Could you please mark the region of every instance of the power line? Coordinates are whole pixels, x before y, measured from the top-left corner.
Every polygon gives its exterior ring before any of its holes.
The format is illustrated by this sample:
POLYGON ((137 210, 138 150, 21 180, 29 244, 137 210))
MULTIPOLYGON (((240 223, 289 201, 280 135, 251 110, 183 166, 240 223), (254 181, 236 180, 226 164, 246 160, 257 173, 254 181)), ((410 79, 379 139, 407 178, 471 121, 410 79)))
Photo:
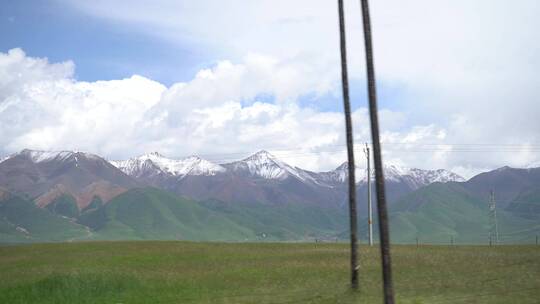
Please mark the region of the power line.
MULTIPOLYGON (((535 153, 540 151, 540 146, 534 148, 521 146, 497 145, 480 145, 476 146, 467 144, 458 145, 454 143, 452 146, 444 144, 421 144, 415 145, 407 144, 410 147, 402 147, 406 144, 395 143, 382 144, 384 152, 417 153, 432 153, 436 152, 455 153, 505 153, 528 152, 535 153)), ((318 149, 314 151, 308 151, 304 148, 290 149, 274 149, 268 148, 268 150, 274 150, 273 154, 281 158, 298 158, 304 156, 308 156, 326 154, 335 154, 344 153, 347 151, 344 145, 334 145, 318 149)), ((199 156, 210 160, 219 161, 232 161, 237 160, 253 153, 253 151, 249 152, 218 153, 208 154, 199 154, 199 156)), ((361 147, 359 144, 355 146, 361 147)))
MULTIPOLYGON (((507 144, 499 143, 419 143, 397 142, 381 142, 383 152, 420 153, 444 152, 451 153, 478 152, 482 153, 486 152, 501 153, 531 152, 533 153, 540 152, 540 144, 520 143, 507 144)), ((326 145, 321 148, 308 148, 307 152, 305 147, 301 147, 283 148, 283 146, 277 147, 266 147, 263 149, 275 151, 272 153, 283 158, 290 157, 308 155, 314 155, 326 153, 346 153, 345 144, 335 144, 333 145, 326 145), (317 149, 310 151, 308 149, 317 149)), ((204 158, 214 158, 218 160, 237 160, 251 154, 259 148, 249 151, 244 151, 220 153, 194 153, 204 158)), ((173 156, 175 158, 186 158, 194 154, 183 154, 185 155, 173 156)), ((364 144, 355 144, 355 148, 362 148, 364 144)))
MULTIPOLYGON (((465 150, 456 150, 434 149, 383 149, 383 152, 399 152, 400 154, 415 153, 429 153, 444 152, 449 154, 460 153, 505 153, 528 152, 535 153, 540 152, 540 149, 536 150, 497 150, 481 149, 471 150, 473 149, 465 150)), ((346 149, 339 149, 337 150, 322 150, 316 151, 296 152, 292 153, 290 152, 282 153, 278 152, 272 153, 277 157, 284 159, 293 159, 304 158, 310 156, 340 154, 346 153, 346 149)), ((220 163, 223 163, 235 161, 242 159, 244 157, 212 157, 215 156, 223 156, 223 154, 201 155, 205 159, 220 163)), ((248 153, 239 153, 237 155, 245 155, 248 153)))

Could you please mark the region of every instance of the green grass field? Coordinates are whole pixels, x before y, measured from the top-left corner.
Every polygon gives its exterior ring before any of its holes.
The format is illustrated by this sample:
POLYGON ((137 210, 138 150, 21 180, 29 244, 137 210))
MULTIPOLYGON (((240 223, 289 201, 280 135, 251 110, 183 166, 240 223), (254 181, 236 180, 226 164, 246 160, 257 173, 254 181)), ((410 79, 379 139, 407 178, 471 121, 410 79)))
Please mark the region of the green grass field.
MULTIPOLYGON (((258 303, 382 303, 378 247, 369 248, 361 247, 361 291, 355 294, 348 290, 348 248, 347 244, 231 243, 141 242, 100 242, 41 244, 0 247, 0 303, 258 303)), ((500 246, 496 247, 478 246, 394 246, 393 251, 395 290, 397 303, 540 303, 540 246, 500 246)))

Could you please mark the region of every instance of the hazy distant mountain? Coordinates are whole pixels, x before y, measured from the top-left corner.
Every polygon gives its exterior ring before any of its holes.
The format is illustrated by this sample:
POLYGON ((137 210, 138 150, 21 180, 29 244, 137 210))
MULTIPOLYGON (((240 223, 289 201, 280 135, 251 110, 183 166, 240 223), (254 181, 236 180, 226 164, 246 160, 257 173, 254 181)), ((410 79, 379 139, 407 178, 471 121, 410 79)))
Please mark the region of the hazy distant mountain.
POLYGON ((203 194, 210 189, 203 184, 212 182, 207 179, 201 179, 198 183, 191 185, 190 177, 212 177, 223 173, 227 170, 219 165, 210 162, 196 156, 189 157, 178 160, 168 158, 156 152, 123 161, 115 161, 110 162, 128 175, 145 185, 149 185, 170 191, 193 198, 200 198, 199 192, 203 194), (180 190, 183 184, 190 185, 184 191, 180 190))
POLYGON ((217 200, 227 202, 274 204, 296 203, 300 204, 331 205, 340 202, 340 196, 327 186, 321 185, 305 171, 291 166, 281 161, 266 151, 261 151, 245 159, 236 162, 219 165, 195 156, 179 160, 169 159, 157 153, 153 153, 125 161, 112 162, 121 170, 141 182, 173 192, 191 198, 199 200, 217 200))
POLYGON ((463 242, 487 242, 489 234, 489 217, 488 204, 490 191, 494 191, 501 238, 503 242, 531 242, 540 231, 540 168, 519 169, 507 167, 498 169, 480 174, 465 182, 435 183, 421 188, 402 197, 390 208, 395 237, 396 241, 409 242, 418 236, 426 241, 447 240, 452 237, 463 242))
MULTIPOLYGON (((390 208, 392 238, 393 242, 412 243, 418 238, 423 243, 449 244, 451 239, 456 243, 481 243, 485 244, 489 243, 490 227, 490 221, 487 200, 476 196, 469 191, 463 183, 435 183, 419 189, 403 197, 390 208)), ((500 241, 504 243, 534 242, 534 238, 540 231, 539 218, 527 218, 501 208, 497 212, 498 225, 500 241)))
POLYGON ((293 178, 305 183, 318 184, 317 180, 304 170, 291 166, 275 157, 267 151, 262 150, 242 160, 222 165, 230 172, 236 175, 247 177, 282 181, 288 178, 293 178))
POLYGON ((66 151, 54 152, 24 150, 10 156, 0 163, 0 186, 13 192, 34 200, 40 207, 44 207, 62 195, 66 194, 74 197, 79 209, 85 208, 92 200, 94 196, 98 196, 105 202, 128 189, 140 185, 136 181, 99 156, 87 153, 66 151))
MULTIPOLYGON (((432 170, 426 170, 414 168, 409 168, 392 165, 388 165, 384 167, 385 184, 388 203, 391 204, 401 197, 421 187, 437 182, 464 181, 464 178, 454 173, 444 169, 432 170)), ((316 173, 312 173, 312 176, 318 181, 340 189, 344 194, 347 190, 348 164, 349 163, 345 162, 334 170, 326 172, 316 173)), ((358 209, 363 215, 367 210, 367 174, 365 169, 357 168, 355 172, 357 182, 357 197, 358 209)), ((371 173, 373 198, 375 196, 375 173, 373 169, 371 173)))
MULTIPOLYGON (((97 195, 104 203, 129 189, 137 186, 148 185, 171 191, 180 195, 199 200, 217 200, 227 202, 278 204, 292 203, 343 208, 345 206, 347 190, 347 163, 342 164, 334 170, 326 172, 313 172, 289 165, 266 151, 260 151, 242 160, 225 164, 218 164, 193 156, 178 160, 168 158, 156 152, 123 161, 107 161, 96 155, 72 151, 52 152, 24 150, 9 157, 0 163, 0 185, 35 200, 38 206, 44 207, 58 200, 64 204, 71 199, 63 199, 66 194, 74 199, 79 210, 86 208, 97 195)), ((410 169, 389 165, 385 170, 387 196, 390 203, 408 193, 433 182, 462 181, 461 177, 443 169, 433 170, 410 169)), ((363 169, 357 168, 359 212, 365 212, 366 177, 363 169)))
MULTIPOLYGON (((127 174, 144 183, 174 192, 194 199, 203 200, 213 199, 228 202, 257 202, 275 204, 292 203, 344 207, 347 188, 348 164, 344 163, 334 170, 326 172, 314 172, 291 166, 268 152, 263 150, 244 159, 226 164, 216 164, 195 156, 179 160, 169 159, 155 152, 125 161, 112 162, 116 166, 127 174)), ((389 201, 393 201, 405 194, 433 182, 462 181, 462 177, 443 169, 435 170, 410 169, 388 165, 385 169, 389 201)), ((358 181, 360 212, 365 210, 366 177, 363 169, 357 168, 356 172, 358 181)))
MULTIPOLYGON (((426 170, 415 168, 409 168, 392 165, 384 167, 386 194, 389 204, 391 205, 405 195, 430 184, 438 182, 444 183, 451 182, 462 182, 466 180, 464 178, 454 173, 444 169, 432 170, 426 170)), ((367 191, 366 178, 364 177, 360 183, 359 191, 362 197, 365 197, 367 191)), ((374 172, 372 172, 373 181, 374 179, 374 172)))
POLYGON ((211 176, 226 171, 223 167, 200 158, 196 156, 193 156, 178 160, 170 159, 165 157, 157 152, 154 152, 124 161, 111 161, 111 163, 128 175, 139 178, 144 178, 159 175, 165 175, 178 178, 180 179, 188 175, 202 175, 211 176))
POLYGON ((506 210, 520 216, 527 218, 538 219, 540 220, 540 185, 536 185, 538 186, 528 188, 527 190, 523 190, 520 194, 511 201, 506 208, 506 210))
POLYGON ((408 168, 391 165, 386 167, 384 171, 386 180, 391 181, 402 181, 408 184, 411 188, 415 188, 417 189, 423 186, 436 182, 440 182, 444 183, 453 181, 458 182, 462 182, 466 180, 457 174, 444 169, 430 170, 426 170, 415 168, 408 168))
MULTIPOLYGON (((151 153, 125 161, 109 162, 96 155, 71 151, 53 152, 24 150, 8 157, 0 163, 0 242, 84 239, 179 239, 202 240, 293 240, 342 237, 347 228, 346 204, 348 167, 347 162, 328 172, 313 172, 289 165, 266 151, 260 151, 242 160, 225 164, 216 164, 196 156, 175 160, 156 153, 151 153)), ((477 175, 466 182, 458 175, 443 169, 431 170, 386 166, 385 173, 387 196, 390 209, 393 240, 401 242, 415 242, 416 235, 426 242, 447 241, 452 237, 461 242, 484 242, 486 237, 488 220, 487 201, 490 189, 495 191, 501 230, 509 241, 526 241, 540 231, 538 221, 540 217, 540 168, 516 169, 506 167, 477 175)), ((356 168, 361 237, 365 237, 366 183, 365 169, 356 168)))
POLYGON ((313 180, 300 169, 292 167, 278 159, 266 151, 259 151, 246 159, 222 165, 213 163, 197 156, 193 156, 181 159, 170 159, 156 152, 144 155, 124 161, 111 161, 112 164, 130 176, 138 178, 152 178, 159 175, 166 175, 174 178, 178 180, 188 176, 214 176, 219 174, 230 173, 240 176, 268 179, 283 180, 288 177, 293 176, 301 180, 313 180))
MULTIPOLYGON (((409 168, 392 165, 386 165, 384 168, 385 181, 390 182, 402 182, 408 185, 409 188, 414 189, 436 182, 465 181, 465 179, 457 174, 444 169, 432 170, 426 170, 415 168, 409 168)), ((333 170, 327 172, 313 173, 312 177, 323 183, 333 184, 333 185, 347 182, 348 174, 348 163, 346 162, 333 170)), ((366 170, 358 167, 355 171, 356 179, 360 185, 367 182, 367 177, 366 170)), ((372 167, 371 177, 373 182, 375 178, 375 173, 372 167)))
POLYGON ((540 187, 540 168, 528 168, 526 169, 512 168, 506 166, 492 171, 482 173, 475 176, 466 182, 465 186, 469 191, 479 197, 481 197, 486 201, 488 200, 490 191, 493 190, 494 192, 498 207, 505 208, 520 194, 531 189, 540 187))

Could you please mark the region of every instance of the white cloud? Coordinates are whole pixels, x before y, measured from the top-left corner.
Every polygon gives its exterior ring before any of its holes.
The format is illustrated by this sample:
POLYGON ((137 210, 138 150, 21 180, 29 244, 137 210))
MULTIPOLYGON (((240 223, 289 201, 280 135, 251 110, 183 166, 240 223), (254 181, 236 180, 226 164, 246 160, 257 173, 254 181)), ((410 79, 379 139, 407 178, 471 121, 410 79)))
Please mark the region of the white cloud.
MULTIPOLYGON (((435 0, 382 0, 371 3, 377 72, 382 78, 408 83, 434 85, 446 87, 470 83, 477 84, 507 72, 524 71, 530 73, 536 70, 530 66, 531 61, 538 65, 538 50, 540 45, 537 29, 540 25, 537 15, 540 10, 540 4, 535 0, 524 0, 513 3, 502 0, 435 0)), ((337 2, 324 0, 268 0, 246 1, 241 0, 219 1, 215 0, 185 1, 158 0, 151 3, 141 0, 91 1, 59 0, 84 13, 110 21, 150 35, 161 37, 184 47, 189 46, 238 60, 250 52, 269 54, 275 58, 303 59, 310 63, 330 60, 333 66, 339 59, 338 43, 337 2)), ((363 78, 363 42, 359 0, 345 0, 346 16, 348 31, 349 53, 354 76, 363 78)))
POLYGON ((0 54, 0 122, 1 144, 8 153, 28 147, 40 149, 78 149, 103 151, 101 147, 114 146, 114 142, 130 134, 135 124, 149 108, 159 101, 162 93, 166 88, 161 84, 139 76, 134 76, 129 79, 88 83, 75 81, 72 77, 74 64, 70 63, 50 64, 46 60, 27 57, 21 49, 15 49, 5 54, 0 54))
MULTIPOLYGON (((240 62, 221 61, 211 68, 199 71, 191 81, 175 84, 168 88, 155 81, 136 75, 122 80, 83 82, 72 79, 74 63, 50 63, 46 60, 26 56, 22 50, 15 49, 0 55, 0 132, 1 155, 27 148, 52 150, 71 149, 90 151, 111 158, 124 158, 155 150, 171 156, 199 154, 216 161, 228 161, 242 157, 258 149, 269 149, 291 164, 314 170, 329 170, 345 161, 343 115, 336 111, 323 111, 297 103, 299 97, 308 94, 333 94, 340 89, 330 78, 320 77, 319 66, 310 67, 296 62, 284 62, 273 57, 254 54, 247 56, 240 62), (269 94, 275 97, 275 103, 258 98, 269 94)), ((538 135, 528 129, 538 130, 535 109, 523 114, 520 121, 503 129, 506 118, 491 123, 490 117, 474 110, 473 105, 470 112, 465 109, 453 110, 448 122, 435 120, 424 124, 411 123, 411 113, 385 109, 380 112, 384 153, 387 162, 424 168, 452 168, 467 176, 480 170, 505 165, 524 166, 537 161, 538 135), (486 147, 486 151, 463 151, 472 148, 453 144, 460 143, 480 143, 484 141, 490 143, 521 143, 517 146, 510 146, 519 153, 502 152, 500 146, 486 147)), ((366 108, 358 108, 353 115, 358 164, 363 164, 360 146, 370 138, 368 114, 366 108)), ((491 109, 490 113, 500 115, 501 111, 491 109)), ((518 109, 506 109, 510 114, 518 109)))
MULTIPOLYGON (((384 102, 395 116, 382 122, 383 129, 397 132, 396 141, 422 135, 416 126, 433 126, 440 138, 431 135, 423 139, 435 142, 479 144, 492 143, 523 146, 540 145, 540 109, 537 92, 540 82, 537 72, 540 68, 539 2, 535 0, 510 1, 498 0, 409 0, 383 0, 371 2, 376 66, 379 88, 385 85, 401 88, 384 102)), ((202 72, 200 77, 211 76, 215 79, 194 80, 182 93, 206 107, 217 106, 241 96, 248 98, 262 92, 276 94, 279 100, 295 100, 300 91, 338 92, 336 84, 339 80, 337 20, 336 2, 323 0, 193 1, 95 1, 91 3, 63 0, 78 11, 110 22, 115 26, 122 26, 209 54, 214 58, 228 58, 241 64, 230 64, 202 72), (248 54, 268 54, 249 63, 248 54), (268 70, 277 73, 280 77, 269 77, 268 70), (230 86, 230 90, 218 87, 225 83, 230 86), (222 71, 228 80, 219 79, 222 71)), ((538 158, 537 153, 525 152, 512 154, 498 147, 480 157, 471 152, 448 152, 438 164, 446 166, 465 163, 473 167, 483 168, 504 164, 524 166, 538 158)), ((359 1, 345 0, 351 78, 364 80, 363 42, 359 1)), ((179 113, 172 111, 168 117, 177 121, 179 113)), ((182 106, 175 105, 171 110, 182 106)))

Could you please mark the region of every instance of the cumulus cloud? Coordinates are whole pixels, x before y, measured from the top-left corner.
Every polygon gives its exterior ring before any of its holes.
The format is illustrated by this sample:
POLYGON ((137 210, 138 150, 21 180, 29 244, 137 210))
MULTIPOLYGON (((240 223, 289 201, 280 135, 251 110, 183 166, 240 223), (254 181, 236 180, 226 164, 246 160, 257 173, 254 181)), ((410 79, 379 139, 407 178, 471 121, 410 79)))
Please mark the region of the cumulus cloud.
POLYGON ((298 123, 296 119, 311 118, 311 110, 298 108, 294 102, 302 94, 309 92, 326 92, 330 86, 323 77, 296 77, 305 72, 305 67, 280 63, 272 58, 254 54, 247 56, 243 63, 239 64, 223 61, 211 68, 199 71, 192 80, 186 83, 177 83, 168 88, 152 80, 136 75, 126 79, 119 80, 88 82, 78 81, 73 78, 74 63, 50 63, 45 59, 28 57, 21 49, 14 49, 5 54, 0 54, 0 95, 0 123, 4 153, 12 152, 27 147, 39 149, 78 149, 94 151, 116 157, 128 157, 147 149, 164 150, 175 155, 206 151, 218 152, 211 142, 223 144, 235 137, 242 143, 258 141, 256 134, 269 127, 266 135, 280 141, 291 123, 298 123), (254 102, 260 94, 273 96, 272 103, 254 102))
MULTIPOLYGON (((126 158, 155 150, 174 157, 198 154, 218 162, 233 161, 259 149, 268 149, 291 164, 314 170, 330 170, 345 160, 344 145, 344 125, 342 113, 334 110, 323 111, 316 107, 304 106, 298 102, 300 97, 309 94, 324 96, 335 94, 340 88, 331 78, 322 77, 311 67, 293 62, 284 62, 271 56, 251 54, 239 62, 222 61, 211 67, 198 72, 192 80, 167 87, 157 82, 137 75, 121 80, 82 82, 73 78, 74 63, 50 63, 45 59, 28 57, 19 48, 0 55, 0 149, 1 155, 27 148, 51 150, 72 149, 98 153, 110 159, 126 158)), ((386 160, 391 163, 426 168, 451 168, 467 176, 480 170, 507 164, 521 166, 539 160, 535 153, 526 151, 519 154, 492 153, 487 156, 461 153, 455 143, 466 141, 474 142, 486 138, 484 131, 489 129, 488 120, 470 121, 477 113, 456 112, 447 123, 435 121, 424 124, 410 124, 411 113, 381 108, 382 141, 386 160)), ((360 107, 353 112, 355 140, 359 147, 370 138, 367 108, 360 107)), ((534 148, 533 141, 539 137, 518 137, 528 142, 524 147, 534 148)), ((363 165, 362 152, 357 149, 358 163, 363 165)), ((498 141, 494 136, 486 140, 498 141)), ((527 120, 522 123, 534 124, 527 120)))
MULTIPOLYGON (((114 142, 131 132, 135 124, 147 110, 160 100, 161 94, 166 88, 157 82, 137 76, 121 80, 89 82, 78 82, 72 78, 74 65, 70 62, 50 64, 47 60, 27 57, 21 49, 14 49, 5 54, 0 54, 0 89, 0 130, 2 135, 0 139, 5 154, 28 147, 39 149, 71 149, 100 150, 110 146, 115 146, 114 142)), ((124 149, 119 141, 118 150, 124 149)))
MULTIPOLYGON (((371 3, 377 77, 381 95, 386 87, 399 88, 381 101, 388 109, 381 109, 382 127, 388 140, 446 144, 436 148, 436 157, 426 152, 411 152, 407 155, 392 155, 388 144, 388 158, 414 165, 454 167, 468 175, 477 168, 488 168, 503 165, 524 166, 537 161, 540 142, 540 110, 537 89, 540 85, 537 72, 540 68, 540 40, 538 35, 540 4, 537 0, 525 0, 511 3, 503 0, 444 0, 440 1, 420 0, 382 0, 371 3), (499 144, 471 152, 456 144, 499 144), (511 151, 505 146, 512 146, 515 151, 511 151)), ((290 104, 307 92, 330 92, 338 97, 339 66, 338 61, 337 9, 335 1, 315 0, 203 1, 95 1, 90 4, 81 1, 61 0, 77 11, 149 35, 156 36, 176 44, 230 59, 200 73, 189 83, 176 85, 168 89, 163 98, 153 109, 153 124, 172 124, 203 117, 212 109, 221 109, 226 102, 239 103, 242 112, 253 106, 244 99, 256 99, 260 93, 274 94, 279 111, 294 111, 290 104), (206 108, 188 117, 181 114, 192 108, 206 108)), ((345 0, 351 78, 362 83, 365 74, 359 0, 345 0)), ((356 126, 362 142, 369 137, 365 125, 356 126)), ((297 107, 297 116, 309 110, 297 107)))

